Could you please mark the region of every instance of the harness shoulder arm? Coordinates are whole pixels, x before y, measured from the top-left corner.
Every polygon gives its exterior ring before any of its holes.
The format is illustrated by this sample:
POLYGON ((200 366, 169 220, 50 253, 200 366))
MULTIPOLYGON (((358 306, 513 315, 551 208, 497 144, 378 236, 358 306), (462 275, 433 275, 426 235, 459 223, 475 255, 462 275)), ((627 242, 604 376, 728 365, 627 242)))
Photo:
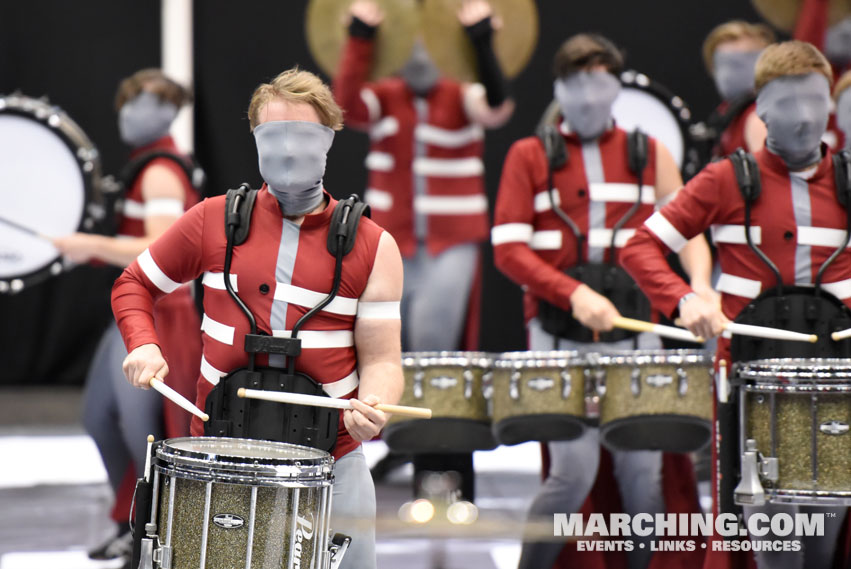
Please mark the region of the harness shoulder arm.
POLYGON ((761 180, 758 166, 755 157, 740 147, 736 151, 728 156, 733 166, 738 186, 741 193, 745 201, 752 204, 759 196, 761 191, 761 180))
POLYGON ((327 248, 330 254, 336 256, 338 251, 338 244, 341 237, 343 244, 342 254, 347 255, 354 248, 358 227, 362 216, 370 217, 371 212, 369 206, 360 200, 357 195, 353 194, 347 198, 338 202, 332 214, 327 243, 327 248))
POLYGON ((225 220, 226 236, 231 225, 235 228, 233 246, 237 246, 245 242, 249 234, 251 217, 258 190, 253 190, 246 184, 242 184, 238 189, 228 189, 225 201, 225 220))

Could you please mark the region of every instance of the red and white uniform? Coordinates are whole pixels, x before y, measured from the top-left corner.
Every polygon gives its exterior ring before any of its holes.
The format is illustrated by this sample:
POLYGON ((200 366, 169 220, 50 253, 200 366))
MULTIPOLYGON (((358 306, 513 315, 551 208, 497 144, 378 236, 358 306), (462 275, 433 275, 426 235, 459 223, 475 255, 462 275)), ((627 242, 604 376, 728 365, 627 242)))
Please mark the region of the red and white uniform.
POLYGON ((448 79, 441 79, 425 98, 417 97, 400 78, 388 78, 372 83, 366 82, 373 57, 374 41, 361 38, 349 38, 335 82, 334 93, 350 125, 369 130, 371 147, 365 163, 370 175, 364 200, 372 207, 372 218, 394 236, 404 257, 415 255, 418 242, 424 242, 430 254, 436 255, 455 244, 485 241, 488 231, 488 205, 484 187, 482 154, 484 133, 482 127, 471 122, 467 110, 468 100, 481 85, 467 86, 448 79))
MULTIPOLYGON (((569 297, 580 283, 563 272, 582 262, 608 262, 613 227, 638 200, 637 176, 628 169, 627 132, 615 126, 593 142, 585 144, 561 127, 569 158, 567 166, 554 172, 553 183, 556 189, 556 203, 572 219, 586 238, 581 259, 577 259, 576 236, 552 209, 547 186, 548 163, 543 147, 537 137, 528 137, 513 143, 506 158, 496 204, 491 238, 497 268, 524 288, 524 313, 527 322, 536 316, 539 298, 566 310, 570 309, 569 297)), ((645 219, 653 213, 655 204, 656 144, 652 137, 649 141, 648 161, 644 172, 640 207, 619 232, 616 239, 616 250, 623 246, 645 219)))
MULTIPOLYGON (((204 283, 203 354, 198 382, 197 405, 203 408, 207 396, 219 379, 231 371, 247 365, 249 356, 244 349, 244 335, 249 332, 248 320, 225 290, 223 273, 226 245, 224 222, 225 197, 221 196, 206 200, 188 212, 130 266, 118 280, 113 290, 113 309, 129 351, 146 343, 159 343, 150 321, 151 298, 158 298, 200 275, 204 283)), ((276 336, 288 337, 297 320, 326 296, 332 287, 335 259, 326 249, 331 216, 337 201, 329 197, 329 204, 322 212, 305 216, 301 226, 283 218, 277 200, 264 187, 258 193, 251 221, 250 233, 245 243, 234 248, 230 277, 233 287, 256 317, 258 330, 276 336)), ((358 301, 365 288, 373 266, 382 228, 365 217, 360 223, 354 249, 344 259, 339 293, 332 303, 305 324, 298 336, 302 341, 302 353, 296 360, 295 371, 304 373, 323 385, 324 390, 333 397, 346 398, 356 397, 359 380, 353 330, 360 308, 358 301)), ((345 429, 341 417, 334 457, 339 458, 358 446, 345 429)), ((192 435, 203 435, 202 422, 193 418, 192 435)), ((267 366, 267 355, 257 354, 257 365, 267 366)))
MULTIPOLYGON (((776 284, 774 274, 746 245, 744 223, 744 201, 738 188, 732 163, 726 160, 709 165, 678 193, 676 199, 649 218, 637 232, 623 253, 622 262, 657 309, 672 316, 679 301, 691 288, 671 271, 664 258, 669 250, 678 251, 689 239, 710 228, 722 272, 716 288, 722 295, 722 309, 726 317, 733 321, 743 308, 762 292, 776 284)), ((753 241, 775 264, 781 273, 784 284, 812 285, 820 267, 842 242, 846 231, 846 212, 837 200, 831 154, 826 148, 826 155, 813 171, 801 174, 790 173, 781 158, 765 149, 755 154, 760 170, 762 190, 751 211, 751 236, 753 241)), ((847 250, 826 269, 822 287, 851 307, 851 251, 847 250)), ((717 357, 729 360, 729 339, 719 338, 717 357)))
MULTIPOLYGON (((183 169, 170 158, 156 158, 145 166, 126 193, 121 210, 117 234, 118 238, 136 238, 145 236, 145 217, 159 214, 180 217, 199 201, 199 196, 183 169), (183 202, 172 199, 159 199, 145 200, 142 193, 142 182, 145 172, 154 167, 163 167, 172 172, 181 182, 184 194, 183 202)), ((170 367, 169 385, 187 398, 194 398, 198 364, 201 354, 201 340, 198 331, 200 321, 189 286, 185 286, 157 303, 154 310, 154 319, 158 333, 162 341, 162 351, 170 367)), ((167 399, 164 403, 165 434, 170 437, 186 436, 189 432, 190 415, 167 399)), ((166 136, 150 144, 134 149, 130 156, 131 160, 152 152, 165 151, 183 157, 171 136, 166 136)))

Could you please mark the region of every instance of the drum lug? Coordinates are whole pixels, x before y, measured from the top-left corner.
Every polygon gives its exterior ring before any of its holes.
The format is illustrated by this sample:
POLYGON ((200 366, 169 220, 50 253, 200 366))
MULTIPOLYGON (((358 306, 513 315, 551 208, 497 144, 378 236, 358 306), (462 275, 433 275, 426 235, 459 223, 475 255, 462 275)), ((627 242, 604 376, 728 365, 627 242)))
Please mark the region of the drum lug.
POLYGON ((569 399, 572 389, 572 377, 570 371, 566 369, 562 369, 560 374, 562 381, 562 391, 561 393, 562 399, 569 399))
POLYGON ((516 401, 520 398, 519 387, 520 389, 521 371, 516 369, 511 372, 509 383, 509 395, 511 399, 516 401))
POLYGON ((153 551, 153 561, 158 565, 160 569, 172 569, 172 547, 169 545, 164 545, 153 551))
POLYGON ((745 451, 742 455, 741 460, 741 479, 734 491, 734 499, 737 504, 760 506, 765 504, 765 492, 759 478, 759 459, 755 439, 747 439, 746 444, 745 451))
POLYGON ((631 392, 634 397, 639 397, 641 392, 641 370, 637 367, 632 370, 630 377, 630 382, 631 392))
POLYGON ((604 370, 597 369, 585 368, 583 371, 585 382, 585 416, 590 419, 595 419, 599 418, 599 407, 600 397, 599 392, 595 387, 595 375, 605 374, 604 370))
POLYGON ((413 394, 415 399, 423 399, 423 384, 425 373, 423 369, 419 369, 414 373, 413 380, 413 394))
POLYGON ((678 394, 680 397, 684 397, 688 390, 688 376, 686 372, 683 368, 677 368, 676 371, 678 379, 678 394))
POLYGON ((767 480, 773 482, 777 482, 779 478, 779 465, 778 458, 772 457, 765 458, 760 455, 760 475, 767 480))
POLYGON ((595 390, 599 397, 604 397, 607 391, 607 377, 606 370, 602 369, 596 369, 594 374, 595 386, 595 390))
POLYGON ((465 399, 471 399, 473 395, 474 379, 474 374, 472 369, 468 368, 463 371, 464 383, 464 395, 465 399))
POLYGON ((488 370, 483 373, 482 378, 482 394, 484 398, 488 400, 492 399, 493 395, 493 372, 490 370, 488 370))
POLYGON ((337 569, 340 565, 351 542, 351 537, 338 533, 332 537, 330 547, 329 545, 330 557, 329 569, 337 569))

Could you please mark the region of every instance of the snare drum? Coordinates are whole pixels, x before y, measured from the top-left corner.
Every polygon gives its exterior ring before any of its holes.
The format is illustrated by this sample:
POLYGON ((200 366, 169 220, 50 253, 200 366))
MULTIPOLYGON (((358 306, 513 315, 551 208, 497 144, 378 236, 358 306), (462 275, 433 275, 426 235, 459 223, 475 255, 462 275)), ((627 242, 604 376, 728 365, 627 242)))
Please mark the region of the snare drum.
POLYGON ((492 358, 487 354, 479 352, 405 352, 402 359, 405 378, 405 388, 399 404, 432 408, 433 414, 432 419, 412 419, 392 415, 383 431, 383 438, 390 448, 401 453, 435 453, 468 452, 493 449, 498 445, 492 434, 488 403, 492 372, 492 358))
POLYGON ((697 350, 640 350, 628 352, 589 356, 589 365, 594 368, 593 392, 599 397, 599 413, 601 440, 605 445, 616 450, 661 450, 671 452, 688 452, 698 450, 709 442, 711 435, 712 403, 712 379, 709 356, 706 352, 697 350))
POLYGON ((329 530, 333 476, 333 459, 325 451, 283 443, 230 438, 190 437, 171 439, 158 443, 152 461, 153 494, 151 520, 156 526, 147 528, 146 533, 157 535, 153 551, 153 567, 165 569, 184 569, 202 567, 207 569, 256 568, 287 568, 325 569, 330 561, 329 530))
POLYGON ((79 126, 59 108, 44 101, 19 95, 0 96, 0 153, 3 157, 3 166, 0 170, 0 217, 13 223, 0 223, 0 293, 16 292, 65 271, 66 267, 58 251, 50 241, 18 228, 14 224, 50 236, 62 236, 78 231, 93 231, 105 215, 99 187, 101 169, 98 151, 79 126))
POLYGON ((528 351, 504 353, 494 361, 493 388, 493 431, 496 438, 501 444, 512 445, 528 441, 544 441, 569 440, 579 437, 586 430, 585 415, 585 358, 580 357, 577 352, 562 352, 528 351))
POLYGON ((768 501, 809 505, 851 505, 851 379, 851 359, 815 359, 797 358, 793 359, 769 359, 737 364, 734 374, 734 380, 739 390, 741 449, 752 447, 758 456, 757 471, 768 501))

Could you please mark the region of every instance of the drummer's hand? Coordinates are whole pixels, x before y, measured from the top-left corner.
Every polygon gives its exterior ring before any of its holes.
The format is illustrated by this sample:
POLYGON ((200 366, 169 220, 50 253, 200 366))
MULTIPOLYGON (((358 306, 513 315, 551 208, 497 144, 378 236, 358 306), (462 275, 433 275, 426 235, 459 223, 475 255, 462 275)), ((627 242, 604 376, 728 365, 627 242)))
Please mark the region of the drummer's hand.
POLYGON ((384 14, 380 6, 375 2, 371 0, 357 0, 349 7, 349 15, 357 18, 362 22, 370 27, 377 28, 383 22, 384 14))
POLYGON ((612 331, 614 319, 620 316, 619 312, 609 299, 593 290, 585 284, 580 284, 570 296, 573 316, 586 327, 598 332, 612 331))
POLYGON ((133 386, 145 389, 150 388, 150 379, 156 377, 163 380, 169 372, 168 366, 162 355, 160 348, 155 344, 145 344, 136 348, 128 354, 123 363, 122 368, 127 379, 133 386))
POLYGON ((721 295, 708 284, 710 283, 700 283, 692 282, 691 285, 692 290, 699 296, 708 302, 718 307, 720 311, 721 305, 721 295))
POLYGON ((690 298, 683 303, 679 310, 680 315, 679 320, 681 324, 695 335, 708 339, 719 335, 728 321, 721 311, 719 304, 714 301, 708 301, 703 297, 698 295, 690 298))
POLYGON ((369 395, 363 401, 356 399, 350 399, 353 409, 344 411, 344 425, 354 440, 361 442, 370 440, 377 436, 387 421, 387 415, 383 412, 374 408, 381 400, 375 395, 369 395))
POLYGON ((63 256, 75 263, 86 263, 96 255, 97 247, 100 237, 96 235, 83 233, 75 233, 65 236, 52 238, 53 245, 58 249, 63 256))
POLYGON ((491 5, 485 0, 465 0, 458 10, 457 15, 459 22, 465 27, 470 27, 488 18, 492 18, 490 26, 494 29, 499 29, 501 23, 498 19, 493 17, 493 11, 491 5))

